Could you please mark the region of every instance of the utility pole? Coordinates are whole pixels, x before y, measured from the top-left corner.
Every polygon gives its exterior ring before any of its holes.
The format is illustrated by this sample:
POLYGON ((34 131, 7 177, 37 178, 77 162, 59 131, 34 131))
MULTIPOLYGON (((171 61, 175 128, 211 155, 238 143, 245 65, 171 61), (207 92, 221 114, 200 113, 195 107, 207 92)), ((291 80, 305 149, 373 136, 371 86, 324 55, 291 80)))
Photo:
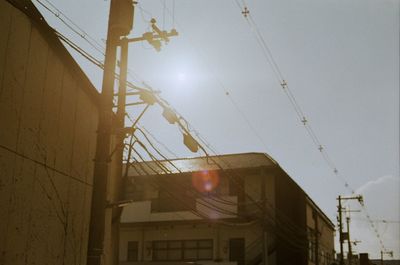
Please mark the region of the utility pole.
MULTIPOLYGON (((147 40, 158 52, 161 47, 161 41, 168 42, 170 37, 178 35, 177 31, 174 29, 170 32, 162 31, 157 27, 155 19, 151 20, 153 32, 146 32, 142 37, 130 39, 126 38, 120 38, 128 35, 133 27, 134 7, 135 2, 132 0, 111 0, 109 18, 102 88, 98 130, 94 171, 92 202, 88 246, 87 265, 99 265, 103 264, 105 231, 108 229, 116 234, 113 238, 115 245, 118 245, 118 227, 115 226, 115 222, 119 217, 121 210, 119 207, 108 207, 111 205, 119 205, 120 202, 107 202, 107 184, 109 181, 109 164, 114 153, 119 164, 118 173, 116 184, 119 188, 118 192, 123 193, 122 184, 122 168, 124 141, 127 132, 124 127, 125 115, 125 107, 130 105, 126 103, 126 90, 128 62, 128 44, 132 42, 147 40), (117 46, 121 46, 120 62, 118 104, 117 113, 114 115, 113 108, 115 74, 117 51, 117 46), (106 227, 106 211, 119 211, 117 212, 111 212, 111 216, 116 216, 115 220, 111 220, 111 227, 106 227), (115 134, 117 145, 111 151, 111 135, 115 134)), ((148 99, 151 101, 155 97, 148 92, 142 90, 143 94, 138 93, 142 99, 148 99)), ((112 257, 114 263, 117 263, 117 256, 112 257)), ((154 101, 149 103, 144 100, 148 105, 154 104, 154 101)), ((147 108, 142 113, 137 119, 139 119, 147 108)), ((137 121, 131 126, 134 127, 137 121)))
MULTIPOLYGON (((347 230, 347 233, 344 233, 343 230, 342 213, 343 209, 342 205, 342 201, 349 200, 358 200, 362 205, 363 203, 363 198, 361 195, 344 197, 344 196, 339 195, 337 199, 338 201, 338 216, 339 228, 340 254, 340 265, 344 265, 344 261, 343 244, 345 240, 347 240, 349 245, 349 263, 351 260, 351 256, 350 258, 351 250, 351 245, 349 233, 349 228, 347 230)), ((348 227, 349 227, 349 223, 348 222, 348 227)))
POLYGON ((348 245, 348 264, 351 265, 352 263, 352 249, 350 237, 350 217, 348 217, 350 216, 346 217, 347 228, 347 232, 348 236, 347 235, 348 245))
POLYGON ((339 232, 340 250, 340 265, 344 265, 343 252, 343 233, 342 216, 342 199, 340 194, 338 197, 338 212, 339 232))
POLYGON ((102 88, 100 99, 100 104, 99 121, 97 135, 96 150, 94 168, 93 188, 88 245, 87 265, 99 265, 103 263, 102 260, 104 253, 104 248, 105 222, 107 202, 107 185, 109 178, 109 169, 111 145, 111 137, 113 129, 113 122, 114 114, 112 109, 113 104, 117 45, 120 37, 128 35, 132 27, 133 19, 133 5, 132 0, 111 0, 108 27, 104 68, 102 88))

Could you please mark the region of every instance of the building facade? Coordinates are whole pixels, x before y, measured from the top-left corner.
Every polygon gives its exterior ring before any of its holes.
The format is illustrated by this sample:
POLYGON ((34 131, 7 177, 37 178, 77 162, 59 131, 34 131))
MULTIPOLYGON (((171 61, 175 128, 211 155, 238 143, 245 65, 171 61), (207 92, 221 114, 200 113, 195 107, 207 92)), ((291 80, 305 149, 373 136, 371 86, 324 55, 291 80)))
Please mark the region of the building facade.
POLYGON ((153 263, 172 264, 186 262, 195 262, 201 264, 222 263, 243 265, 272 264, 311 264, 328 265, 333 261, 334 249, 333 239, 334 225, 296 183, 268 155, 257 153, 240 154, 176 160, 135 164, 131 167, 125 195, 130 202, 123 209, 120 227, 120 247, 119 256, 121 265, 153 263))
MULTIPOLYGON (((99 94, 58 38, 54 31, 47 23, 31 1, 21 0, 0 0, 0 172, 0 265, 36 264, 86 264, 93 181, 93 173, 99 112, 99 94)), ((112 157, 113 164, 110 168, 109 190, 107 200, 111 202, 116 200, 115 186, 113 181, 118 173, 116 169, 118 161, 112 157)), ((106 232, 104 264, 111 264, 113 258, 112 251, 113 232, 109 228, 106 232)), ((107 209, 106 218, 106 227, 112 227, 113 209, 107 209)))

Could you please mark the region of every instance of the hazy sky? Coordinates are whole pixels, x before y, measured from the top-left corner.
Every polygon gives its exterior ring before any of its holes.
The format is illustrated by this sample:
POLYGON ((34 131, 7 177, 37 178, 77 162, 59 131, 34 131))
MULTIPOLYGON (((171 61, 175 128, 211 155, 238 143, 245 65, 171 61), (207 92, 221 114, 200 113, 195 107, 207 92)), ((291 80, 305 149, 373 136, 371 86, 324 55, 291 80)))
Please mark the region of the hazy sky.
MULTIPOLYGON (((247 0, 247 5, 284 76, 313 128, 340 171, 352 187, 364 195, 367 208, 373 220, 397 221, 397 223, 375 223, 387 249, 395 251, 395 257, 400 258, 400 245, 399 119, 399 2, 395 0, 247 0)), ((153 17, 157 19, 159 26, 168 30, 175 25, 180 35, 174 38, 158 53, 146 43, 131 44, 130 48, 129 67, 171 103, 219 153, 268 152, 316 202, 332 220, 336 219, 336 196, 349 192, 326 164, 299 121, 288 100, 273 76, 273 72, 234 0, 141 0, 135 14, 135 27, 130 36, 139 36, 149 29, 149 20, 153 17), (240 113, 245 115, 258 135, 262 138, 261 142, 240 113), (236 103, 236 108, 225 92, 227 91, 236 103)), ((49 0, 77 24, 100 42, 106 35, 109 1, 81 0, 49 0)), ((181 132, 162 118, 160 108, 153 106, 140 122, 173 152, 182 157, 194 156, 183 146, 181 132)), ((363 214, 353 212, 352 237, 363 241, 354 248, 359 252, 369 252, 372 257, 378 257, 380 248, 363 214)), ((54 16, 39 6, 49 23, 97 57, 102 58, 85 41, 60 23, 54 16)), ((77 55, 76 57, 97 88, 101 87, 101 72, 77 55)), ((359 209, 358 204, 348 204, 353 209, 359 209)), ((131 79, 136 85, 141 85, 138 80, 131 79)), ((139 108, 132 108, 132 113, 136 113, 139 108)))

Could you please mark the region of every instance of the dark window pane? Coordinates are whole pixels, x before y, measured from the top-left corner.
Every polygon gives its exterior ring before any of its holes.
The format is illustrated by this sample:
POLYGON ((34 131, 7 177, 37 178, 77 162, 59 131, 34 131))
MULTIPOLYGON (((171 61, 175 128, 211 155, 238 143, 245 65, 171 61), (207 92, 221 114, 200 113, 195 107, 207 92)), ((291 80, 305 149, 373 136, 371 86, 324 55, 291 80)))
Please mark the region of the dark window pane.
POLYGON ((166 249, 167 247, 167 241, 155 241, 154 244, 154 248, 159 249, 166 249))
POLYGON ((199 249, 198 252, 198 259, 201 260, 211 260, 213 257, 213 250, 211 249, 199 249))
POLYGON ((187 240, 155 241, 153 243, 153 261, 179 261, 184 260, 188 261, 201 260, 212 260, 213 256, 213 241, 208 239, 206 240, 187 240))
POLYGON ((168 243, 169 249, 174 248, 182 248, 182 242, 180 241, 171 241, 168 243))
POLYGON ((184 250, 184 259, 187 260, 196 260, 197 258, 197 250, 195 249, 188 249, 184 250))
POLYGON ((127 260, 130 261, 138 261, 138 242, 136 241, 129 241, 128 243, 127 260))
POLYGON ((197 241, 193 240, 188 240, 184 242, 184 247, 187 248, 197 248, 197 241))
POLYGON ((153 254, 154 256, 154 260, 167 260, 167 250, 154 250, 153 254))
POLYGON ((181 249, 177 249, 177 250, 174 249, 170 250, 172 249, 168 250, 168 260, 182 260, 181 251, 181 249))
POLYGON ((198 243, 198 247, 201 248, 212 248, 212 240, 199 240, 198 243))

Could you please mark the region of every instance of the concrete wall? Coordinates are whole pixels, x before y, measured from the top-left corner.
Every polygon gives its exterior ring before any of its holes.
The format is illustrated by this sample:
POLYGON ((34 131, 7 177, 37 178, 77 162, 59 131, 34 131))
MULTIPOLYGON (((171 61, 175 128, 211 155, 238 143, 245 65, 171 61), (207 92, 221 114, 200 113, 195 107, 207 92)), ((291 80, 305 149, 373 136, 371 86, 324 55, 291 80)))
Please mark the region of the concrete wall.
MULTIPOLYGON (((151 250, 146 256, 143 246, 151 246, 152 240, 214 239, 214 260, 229 261, 229 238, 244 238, 246 247, 257 240, 257 244, 250 249, 246 249, 247 258, 262 252, 263 228, 260 222, 242 226, 216 225, 199 225, 195 223, 201 218, 188 211, 164 212, 151 212, 151 200, 158 197, 158 193, 154 186, 147 185, 151 177, 138 178, 134 180, 137 185, 135 190, 132 186, 132 191, 128 192, 129 198, 138 201, 124 207, 121 220, 122 224, 120 236, 120 258, 121 264, 127 264, 127 241, 139 241, 139 260, 146 261, 151 261, 151 250), (193 221, 195 225, 177 225, 182 221, 189 222, 193 221), (148 223, 147 227, 137 223, 148 223)), ((230 176, 242 176, 244 188, 247 194, 240 203, 244 206, 242 213, 259 214, 263 207, 263 183, 265 195, 265 209, 269 225, 273 225, 275 216, 275 176, 273 172, 263 168, 249 170, 245 169, 236 171, 230 176), (252 197, 251 201, 248 196, 252 197)), ((220 174, 220 184, 219 188, 221 193, 218 198, 236 203, 240 196, 228 196, 229 192, 227 175, 220 174)), ((224 218, 225 223, 229 223, 228 218, 233 218, 237 216, 224 215, 196 203, 196 208, 213 220, 224 218)), ((269 255, 269 264, 276 264, 276 258, 275 247, 276 239, 272 232, 267 234, 267 240, 269 255)), ((210 201, 214 206, 233 212, 238 210, 236 206, 210 201)), ((190 174, 180 176, 190 179, 190 174)))
MULTIPOLYGON (((268 167, 258 167, 248 169, 236 169, 230 176, 241 176, 245 191, 247 195, 240 198, 240 192, 237 197, 239 203, 238 212, 251 215, 259 220, 258 224, 250 227, 237 227, 221 226, 220 230, 197 226, 193 227, 186 227, 180 224, 182 220, 195 222, 196 217, 188 212, 173 212, 151 213, 151 199, 156 198, 158 194, 157 189, 148 185, 143 185, 145 181, 138 178, 134 179, 142 188, 135 189, 132 184, 131 189, 127 194, 139 202, 125 207, 122 222, 126 222, 121 229, 120 261, 126 262, 127 241, 139 241, 139 248, 152 240, 190 239, 213 238, 214 244, 215 258, 227 261, 229 257, 225 250, 224 244, 231 238, 238 237, 246 238, 246 247, 257 238, 262 244, 264 227, 260 224, 265 223, 266 237, 268 256, 268 264, 290 265, 295 264, 308 265, 308 248, 307 227, 312 228, 314 224, 311 213, 319 208, 310 201, 302 189, 281 169, 268 167), (261 220, 261 211, 265 211, 265 219, 261 220), (142 224, 150 221, 154 223, 142 224), (147 191, 145 187, 151 187, 147 191), (265 192, 265 200, 262 199, 265 192), (222 242, 218 244, 214 242, 222 242)), ((333 231, 330 224, 321 213, 318 217, 318 226, 321 234, 319 238, 320 254, 324 256, 333 254, 333 231)), ((258 246, 255 251, 245 250, 249 255, 257 251, 262 252, 262 246, 258 246)), ((223 181, 227 176, 221 174, 221 182, 227 185, 228 181, 223 181)), ((320 265, 325 265, 328 259, 320 259, 320 265)), ((151 252, 148 257, 144 256, 143 260, 148 262, 151 257, 151 252)), ((227 194, 229 189, 223 189, 227 194)))
POLYGON ((302 189, 283 171, 276 175, 275 188, 276 199, 277 219, 278 224, 275 228, 277 239, 276 249, 277 253, 277 264, 282 265, 290 265, 294 264, 303 265, 307 265, 307 245, 306 222, 306 196, 302 189))
POLYGON ((155 240, 187 240, 212 239, 214 248, 213 260, 218 260, 229 261, 229 238, 244 238, 246 247, 249 245, 260 237, 260 230, 261 228, 259 224, 254 224, 246 226, 227 226, 215 224, 183 224, 181 225, 161 225, 130 227, 121 227, 120 256, 120 261, 127 265, 127 247, 128 241, 139 241, 139 261, 152 261, 152 255, 151 242, 155 240))
MULTIPOLYGON (((311 203, 306 203, 306 209, 307 227, 315 232, 317 228, 319 233, 318 242, 318 253, 316 253, 318 256, 318 261, 319 265, 328 265, 332 263, 334 258, 334 231, 331 226, 324 217, 320 214, 315 209, 311 203)), ((314 261, 308 260, 308 264, 312 265, 317 263, 314 261)))
POLYGON ((29 264, 85 264, 92 189, 93 163, 98 116, 95 102, 86 91, 91 88, 85 87, 70 66, 65 63, 58 53, 26 15, 5 1, 0 1, 0 162, 0 264, 8 265, 29 264))

